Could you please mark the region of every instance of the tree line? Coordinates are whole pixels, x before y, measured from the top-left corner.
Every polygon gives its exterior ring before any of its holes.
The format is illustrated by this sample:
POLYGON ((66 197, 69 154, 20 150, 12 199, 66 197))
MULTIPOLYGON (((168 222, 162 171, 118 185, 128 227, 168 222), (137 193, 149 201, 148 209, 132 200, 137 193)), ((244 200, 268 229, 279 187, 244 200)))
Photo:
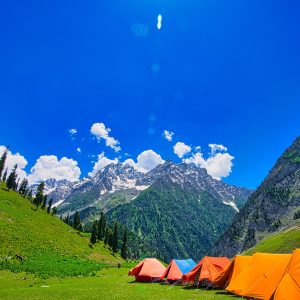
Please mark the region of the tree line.
POLYGON ((17 170, 18 166, 17 163, 13 168, 9 175, 8 172, 8 167, 5 168, 9 147, 7 146, 2 155, 0 159, 0 180, 6 183, 7 191, 12 190, 19 193, 20 195, 29 200, 36 205, 36 211, 40 205, 42 210, 46 209, 49 214, 55 215, 57 212, 57 207, 53 207, 52 209, 53 201, 54 200, 50 199, 47 204, 47 195, 44 195, 44 189, 46 183, 42 182, 38 185, 36 194, 37 195, 33 196, 33 191, 29 186, 28 181, 25 177, 20 183, 20 179, 17 174, 17 170))
POLYGON ((126 228, 115 222, 112 228, 106 220, 105 215, 102 211, 98 220, 94 221, 92 227, 90 240, 91 244, 95 244, 98 241, 103 241, 105 245, 109 246, 112 250, 113 253, 117 253, 120 250, 121 257, 125 259, 127 258, 127 232, 126 228))

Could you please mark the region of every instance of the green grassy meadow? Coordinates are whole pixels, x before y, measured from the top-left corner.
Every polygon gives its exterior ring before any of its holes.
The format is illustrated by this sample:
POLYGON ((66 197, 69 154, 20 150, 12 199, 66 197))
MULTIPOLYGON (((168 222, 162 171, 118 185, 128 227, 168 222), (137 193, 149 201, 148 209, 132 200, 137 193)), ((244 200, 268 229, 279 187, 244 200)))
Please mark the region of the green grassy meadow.
POLYGON ((251 255, 255 252, 276 253, 292 253, 293 249, 300 248, 300 226, 299 224, 285 231, 275 233, 267 237, 255 246, 244 253, 246 255, 251 255))
POLYGON ((103 267, 115 265, 119 262, 124 263, 119 254, 113 255, 110 249, 104 246, 103 242, 96 243, 94 246, 89 245, 89 234, 85 234, 77 231, 63 222, 58 218, 49 214, 40 208, 36 211, 35 206, 31 204, 29 200, 12 191, 7 191, 5 184, 0 182, 0 269, 8 269, 14 272, 24 272, 33 273, 41 277, 62 277, 84 275, 92 275, 103 267), (23 261, 17 260, 16 255, 23 257, 23 261))
POLYGON ((119 269, 115 268, 104 269, 99 272, 93 277, 82 277, 58 278, 41 279, 33 276, 29 276, 24 280, 25 273, 14 273, 7 271, 0 271, 0 299, 45 299, 103 299, 157 299, 159 300, 178 299, 233 299, 237 297, 229 294, 225 291, 219 290, 209 290, 184 288, 181 286, 172 287, 158 283, 139 283, 133 282, 134 278, 127 276, 128 268, 123 268, 119 269))

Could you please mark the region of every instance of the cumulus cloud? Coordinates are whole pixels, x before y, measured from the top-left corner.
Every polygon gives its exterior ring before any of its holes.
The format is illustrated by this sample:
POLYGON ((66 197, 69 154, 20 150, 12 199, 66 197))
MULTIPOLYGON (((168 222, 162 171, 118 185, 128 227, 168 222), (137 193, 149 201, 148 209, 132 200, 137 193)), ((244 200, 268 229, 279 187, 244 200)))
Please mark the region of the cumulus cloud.
POLYGON ((226 147, 221 144, 209 144, 210 150, 211 148, 211 153, 213 154, 217 152, 218 151, 228 151, 227 147, 226 147))
POLYGON ((72 137, 77 134, 77 129, 75 128, 71 128, 73 129, 69 129, 69 133, 72 137))
POLYGON ((159 154, 158 154, 152 150, 146 150, 139 154, 137 158, 137 168, 142 171, 147 172, 151 170, 157 166, 157 165, 165 163, 164 162, 164 161, 159 154))
POLYGON ((106 145, 107 146, 113 149, 117 152, 121 150, 121 147, 118 145, 120 144, 118 140, 110 136, 109 134, 111 130, 110 128, 106 127, 104 123, 94 123, 91 128, 90 131, 97 139, 99 141, 103 139, 105 141, 106 145))
POLYGON ((157 166, 157 165, 162 164, 165 162, 161 157, 161 156, 152 150, 146 150, 139 154, 137 158, 137 162, 136 162, 132 159, 127 159, 122 163, 129 165, 133 167, 137 170, 141 172, 145 173, 151 170, 157 166))
POLYGON ((79 153, 81 153, 81 148, 79 147, 75 150, 79 153))
POLYGON ((191 151, 191 147, 187 145, 182 142, 177 142, 173 148, 175 154, 180 158, 181 158, 191 151))
MULTIPOLYGON (((5 164, 5 168, 3 172, 4 174, 6 167, 8 176, 16 164, 18 165, 17 171, 16 171, 18 176, 20 179, 21 180, 27 177, 27 175, 24 169, 27 165, 28 163, 25 157, 18 153, 18 152, 14 154, 9 150, 5 164)), ((0 146, 0 158, 4 152, 6 148, 5 146, 0 146)))
POLYGON ((134 167, 135 169, 136 167, 137 169, 136 164, 133 159, 126 159, 123 163, 124 165, 128 165, 134 167))
POLYGON ((106 167, 108 165, 114 163, 112 164, 117 164, 119 162, 118 158, 112 159, 110 159, 106 157, 104 152, 102 152, 102 153, 98 155, 98 159, 95 163, 92 171, 88 173, 89 176, 93 176, 99 171, 106 167))
POLYGON ((172 141, 174 133, 170 131, 166 130, 164 130, 163 135, 164 138, 170 142, 172 141))
POLYGON ((214 178, 220 181, 222 177, 228 177, 231 172, 233 164, 233 159, 235 158, 228 153, 219 153, 221 152, 211 154, 207 159, 204 158, 202 153, 200 152, 196 152, 198 153, 195 153, 190 157, 183 160, 186 163, 193 163, 198 166, 206 169, 208 174, 214 178))
POLYGON ((38 158, 35 164, 31 169, 28 178, 30 183, 36 183, 40 181, 45 181, 45 180, 53 178, 57 180, 61 180, 65 179, 73 182, 78 180, 81 173, 80 169, 78 165, 77 161, 64 157, 59 160, 56 155, 43 155, 38 158))

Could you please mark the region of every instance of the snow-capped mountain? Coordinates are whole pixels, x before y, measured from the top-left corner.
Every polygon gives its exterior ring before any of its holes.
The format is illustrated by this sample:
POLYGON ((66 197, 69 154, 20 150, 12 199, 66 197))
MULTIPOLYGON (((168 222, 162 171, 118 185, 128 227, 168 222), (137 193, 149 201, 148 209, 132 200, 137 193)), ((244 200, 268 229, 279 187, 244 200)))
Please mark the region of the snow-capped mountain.
MULTIPOLYGON (((48 195, 48 202, 51 198, 53 201, 54 206, 56 206, 63 202, 66 197, 73 191, 75 187, 81 184, 80 180, 76 182, 71 182, 67 180, 65 180, 47 179, 44 183, 45 183, 44 194, 48 195)), ((38 186, 38 184, 35 184, 31 186, 31 187, 34 193, 35 193, 38 186)))
MULTIPOLYGON (((113 207, 105 214, 110 222, 119 222, 137 235, 143 237, 142 246, 148 249, 146 255, 158 257, 168 262, 173 257, 192 257, 197 260, 208 252, 246 201, 251 192, 247 189, 236 187, 214 179, 207 174, 206 170, 191 164, 176 164, 168 161, 140 177, 136 184, 149 187, 132 200, 125 204, 113 207)), ((93 220, 91 211, 84 216, 88 220, 93 220)))
POLYGON ((209 193, 225 205, 231 206, 234 210, 238 211, 240 207, 249 196, 251 191, 244 188, 236 187, 217 180, 208 175, 205 169, 200 168, 192 164, 176 164, 171 161, 167 161, 163 164, 159 165, 148 173, 141 173, 131 166, 126 164, 119 163, 115 164, 111 164, 99 171, 92 177, 76 182, 70 182, 65 180, 57 181, 53 179, 45 181, 45 191, 48 195, 48 199, 52 198, 59 209, 60 213, 72 213, 77 210, 85 210, 91 207, 107 211, 121 204, 128 203, 134 199, 145 189, 159 181, 167 186, 175 184, 187 190, 191 189, 200 193, 204 191, 209 193))
POLYGON ((119 163, 117 164, 111 164, 99 171, 94 176, 75 184, 71 192, 61 202, 59 206, 59 211, 62 213, 71 213, 77 210, 83 210, 92 206, 106 211, 119 204, 128 202, 137 196, 140 192, 149 186, 138 182, 145 175, 138 171, 131 166, 126 164, 119 163))
POLYGON ((217 180, 208 175, 206 169, 200 168, 193 164, 175 164, 171 161, 168 161, 163 164, 158 166, 154 169, 143 176, 137 183, 143 185, 150 185, 157 181, 163 181, 170 184, 174 183, 177 184, 183 188, 187 189, 191 188, 200 192, 204 191, 208 192, 213 196, 221 200, 223 204, 233 206, 231 207, 237 211, 240 204, 237 199, 247 199, 251 192, 247 189, 227 184, 220 180, 217 180))

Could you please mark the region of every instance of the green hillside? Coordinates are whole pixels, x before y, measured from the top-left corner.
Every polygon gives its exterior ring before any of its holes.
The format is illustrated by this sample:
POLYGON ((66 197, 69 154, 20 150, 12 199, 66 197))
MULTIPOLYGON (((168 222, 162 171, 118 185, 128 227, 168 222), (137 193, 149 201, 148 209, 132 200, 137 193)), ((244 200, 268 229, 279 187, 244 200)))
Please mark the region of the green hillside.
POLYGON ((255 246, 244 253, 246 255, 251 255, 255 252, 276 253, 290 253, 296 248, 300 248, 300 224, 285 231, 270 235, 263 240, 255 246))
POLYGON ((178 184, 166 185, 161 181, 156 183, 144 191, 135 199, 130 203, 121 205, 109 211, 106 215, 109 220, 118 222, 123 224, 141 240, 140 247, 144 247, 145 251, 141 256, 157 257, 165 261, 170 261, 173 257, 186 258, 191 257, 195 260, 198 260, 207 253, 219 236, 226 228, 234 216, 235 212, 231 207, 225 205, 218 199, 214 198, 211 194, 202 192, 201 194, 191 188, 188 190, 181 188, 178 184))
POLYGON ((250 197, 245 205, 235 217, 230 225, 215 245, 212 254, 215 255, 225 255, 232 258, 236 253, 240 253, 244 252, 258 244, 265 238, 269 237, 271 233, 281 233, 288 228, 293 228, 297 223, 300 199, 300 136, 285 151, 279 158, 267 176, 258 188, 250 197))
POLYGON ((9 269, 16 272, 21 271, 25 271, 38 274, 42 276, 58 276, 81 275, 87 275, 96 271, 105 265, 115 265, 123 260, 118 255, 114 256, 110 252, 103 244, 97 244, 93 247, 89 247, 89 235, 78 232, 57 218, 40 209, 36 211, 34 206, 27 199, 12 191, 7 191, 5 184, 0 182, 0 269, 9 269), (19 257, 25 258, 22 262, 19 257))

